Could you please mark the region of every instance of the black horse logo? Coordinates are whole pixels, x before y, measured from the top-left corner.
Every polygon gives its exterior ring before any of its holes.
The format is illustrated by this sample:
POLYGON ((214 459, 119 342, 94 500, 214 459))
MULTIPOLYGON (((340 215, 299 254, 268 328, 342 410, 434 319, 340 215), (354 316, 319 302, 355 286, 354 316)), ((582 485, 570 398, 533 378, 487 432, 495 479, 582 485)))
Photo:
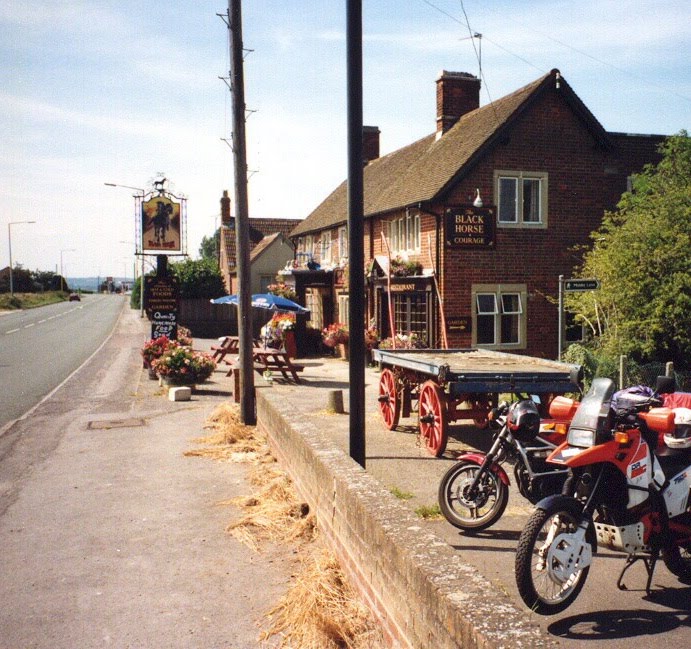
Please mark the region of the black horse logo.
POLYGON ((157 245, 166 241, 166 236, 167 232, 170 227, 170 218, 173 211, 173 207, 172 204, 161 201, 157 201, 157 210, 155 215, 152 220, 154 228, 154 233, 157 245))

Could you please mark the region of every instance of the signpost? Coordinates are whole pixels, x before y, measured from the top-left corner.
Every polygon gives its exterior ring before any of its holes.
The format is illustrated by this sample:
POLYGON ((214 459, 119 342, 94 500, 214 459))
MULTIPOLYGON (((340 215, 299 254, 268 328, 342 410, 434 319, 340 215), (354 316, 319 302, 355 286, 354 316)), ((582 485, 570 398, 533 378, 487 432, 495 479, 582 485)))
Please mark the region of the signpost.
POLYGON ((557 360, 561 360, 563 343, 564 317, 563 318, 564 308, 564 292, 582 292, 600 289, 600 281, 594 278, 576 279, 564 279, 564 275, 559 275, 559 287, 558 298, 559 302, 558 325, 558 353, 557 360))
POLYGON ((599 280, 593 278, 591 279, 569 279, 563 280, 564 284, 564 291, 569 292, 580 292, 594 290, 598 289, 600 286, 599 280))

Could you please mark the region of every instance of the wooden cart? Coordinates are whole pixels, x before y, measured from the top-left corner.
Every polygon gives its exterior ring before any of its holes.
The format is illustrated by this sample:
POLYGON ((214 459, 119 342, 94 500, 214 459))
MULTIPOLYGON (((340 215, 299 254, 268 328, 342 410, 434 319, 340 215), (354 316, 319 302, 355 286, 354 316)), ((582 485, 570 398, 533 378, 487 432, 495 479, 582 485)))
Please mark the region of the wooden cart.
POLYGON ((448 439, 448 427, 450 423, 462 419, 472 420, 479 428, 487 427, 489 411, 496 406, 500 393, 542 395, 545 406, 555 395, 581 391, 582 370, 580 366, 522 355, 483 350, 459 349, 445 350, 429 349, 375 350, 372 359, 378 363, 381 371, 378 395, 379 406, 385 426, 391 431, 397 427, 401 417, 408 417, 417 410, 419 431, 429 452, 437 457, 444 453, 448 439))

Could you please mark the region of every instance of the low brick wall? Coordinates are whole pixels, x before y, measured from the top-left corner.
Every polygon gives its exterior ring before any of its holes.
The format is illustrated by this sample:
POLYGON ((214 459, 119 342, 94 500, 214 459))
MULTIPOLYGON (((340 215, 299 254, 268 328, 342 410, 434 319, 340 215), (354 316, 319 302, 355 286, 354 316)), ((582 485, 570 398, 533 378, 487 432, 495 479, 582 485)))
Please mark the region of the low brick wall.
POLYGON ((504 595, 493 588, 490 582, 474 568, 464 563, 453 549, 435 535, 425 531, 423 523, 354 461, 331 443, 314 422, 292 407, 276 390, 257 390, 257 426, 267 434, 274 453, 316 515, 320 530, 351 580, 382 624, 392 646, 418 649, 556 647, 557 643, 548 638, 504 595))

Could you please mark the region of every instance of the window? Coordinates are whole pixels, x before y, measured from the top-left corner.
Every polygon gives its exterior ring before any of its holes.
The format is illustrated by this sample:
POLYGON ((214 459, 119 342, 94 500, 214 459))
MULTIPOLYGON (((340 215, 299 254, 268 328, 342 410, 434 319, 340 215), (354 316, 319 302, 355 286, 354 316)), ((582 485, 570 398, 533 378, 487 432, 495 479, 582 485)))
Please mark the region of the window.
POLYGON ((338 296, 338 318, 339 322, 349 325, 349 296, 346 294, 342 294, 338 296))
POLYGON ((393 220, 389 222, 388 234, 389 244, 392 253, 409 252, 419 252, 421 235, 420 230, 420 216, 418 212, 413 212, 407 210, 405 216, 393 220))
POLYGON ((425 294, 415 293, 407 294, 393 294, 394 324, 397 334, 406 335, 410 333, 416 333, 423 341, 427 342, 427 303, 425 294))
POLYGON ((326 231, 321 233, 320 248, 320 263, 323 264, 332 262, 331 245, 331 231, 326 231))
POLYGON ((575 313, 567 311, 565 314, 565 339, 567 343, 581 342, 585 340, 585 333, 583 321, 578 319, 577 318, 575 313))
POLYGON ((520 348, 526 347, 526 318, 524 309, 526 290, 524 285, 512 285, 490 286, 482 285, 473 288, 474 314, 474 344, 478 346, 520 348))
POLYGON ((348 256, 348 232, 347 227, 344 226, 339 228, 338 233, 339 256, 341 260, 347 260, 348 256))
POLYGON ((494 173, 498 210, 498 225, 503 226, 521 226, 546 227, 547 215, 547 174, 536 172, 521 172, 499 171, 494 173))

